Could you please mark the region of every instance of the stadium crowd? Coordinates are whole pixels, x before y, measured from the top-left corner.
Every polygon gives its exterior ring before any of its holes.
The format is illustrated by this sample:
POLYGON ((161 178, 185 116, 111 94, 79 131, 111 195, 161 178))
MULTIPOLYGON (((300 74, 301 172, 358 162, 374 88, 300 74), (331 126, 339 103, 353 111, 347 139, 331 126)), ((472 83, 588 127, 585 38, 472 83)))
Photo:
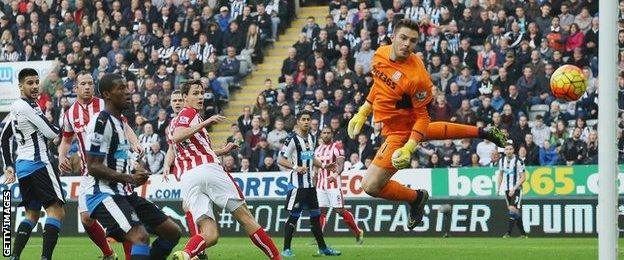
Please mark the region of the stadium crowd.
MULTIPOLYGON (((227 141, 241 143, 241 149, 223 158, 223 164, 227 171, 278 171, 276 159, 283 146, 283 139, 294 129, 296 113, 306 109, 315 113, 310 128, 317 137, 323 127, 331 127, 336 140, 342 141, 347 155, 346 169, 362 169, 367 167, 381 144, 380 125, 371 123, 354 141, 347 137, 346 124, 365 99, 372 83, 370 62, 377 47, 391 43, 392 26, 398 19, 407 18, 420 21, 420 42, 414 51, 426 64, 432 79, 434 100, 430 105, 432 120, 498 127, 507 132, 519 155, 527 165, 569 165, 597 163, 597 135, 596 130, 598 87, 598 0, 512 0, 508 1, 490 0, 330 0, 324 26, 320 27, 314 17, 308 17, 297 42, 293 44, 283 62, 280 79, 265 80, 266 90, 259 94, 255 103, 244 108, 227 141), (554 98, 549 88, 550 76, 561 64, 573 64, 583 69, 589 83, 587 93, 577 102, 562 102, 554 98)), ((56 123, 75 97, 73 83, 76 73, 87 70, 96 80, 107 72, 121 73, 125 77, 132 92, 132 108, 125 113, 145 148, 150 169, 154 172, 162 172, 162 162, 167 145, 164 133, 172 113, 169 103, 170 94, 189 78, 203 79, 206 87, 206 116, 219 112, 229 99, 231 90, 244 87, 239 83, 262 58, 263 49, 277 38, 294 18, 294 2, 285 0, 159 0, 105 1, 61 0, 43 1, 13 0, 1 7, 4 13, 0 21, 1 61, 59 60, 61 66, 43 82, 40 105, 48 117, 56 123)), ((424 141, 412 158, 412 168, 427 167, 491 166, 496 164, 500 155, 495 145, 486 140, 424 141)), ((624 76, 619 79, 620 109, 624 109, 624 76)), ((620 55, 624 55, 624 31, 619 32, 620 55)), ((624 162, 624 139, 619 138, 620 160, 624 162)), ((624 21, 624 1, 620 1, 620 21, 624 21)), ((225 142, 217 139, 214 145, 219 146, 225 142)), ((624 113, 620 125, 624 128, 624 113)))

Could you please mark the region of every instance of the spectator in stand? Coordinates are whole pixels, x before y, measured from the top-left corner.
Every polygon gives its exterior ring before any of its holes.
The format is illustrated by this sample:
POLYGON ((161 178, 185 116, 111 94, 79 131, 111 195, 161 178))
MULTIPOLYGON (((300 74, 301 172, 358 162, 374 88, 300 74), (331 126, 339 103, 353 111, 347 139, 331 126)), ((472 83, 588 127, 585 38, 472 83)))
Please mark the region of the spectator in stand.
POLYGON ((575 127, 572 136, 566 139, 561 148, 561 152, 565 161, 565 165, 571 166, 577 164, 583 164, 586 158, 587 150, 587 144, 580 139, 582 131, 579 127, 575 127))
MULTIPOLYGON (((491 157, 492 152, 497 150, 495 149, 497 149, 496 145, 488 140, 484 140, 477 145, 476 150, 476 154, 478 157, 478 165, 485 166, 489 164, 490 164, 492 158, 491 157)), ((471 158, 473 163, 474 163, 474 159, 471 158)))
POLYGON ((162 108, 160 106, 159 100, 157 94, 151 94, 149 97, 149 104, 146 104, 143 108, 141 114, 146 120, 151 121, 156 120, 159 112, 162 108))
POLYGON ((550 141, 546 140, 545 140, 542 147, 540 148, 539 153, 539 161, 541 166, 554 166, 558 164, 559 158, 558 153, 556 147, 551 145, 550 141))
POLYGON ((266 156, 264 159, 264 164, 263 162, 262 166, 258 167, 258 171, 265 172, 274 172, 281 171, 275 162, 275 161, 273 156, 266 156))
POLYGON ((479 71, 489 70, 493 70, 496 66, 496 54, 492 49, 492 44, 489 42, 485 42, 483 46, 484 48, 478 55, 477 64, 479 71))
POLYGON ((160 149, 160 146, 158 142, 153 142, 155 143, 152 143, 149 150, 145 153, 147 167, 152 174, 162 174, 165 156, 165 152, 160 149))
POLYGON ((267 136, 267 140, 269 144, 269 148, 274 150, 278 152, 281 146, 281 142, 287 137, 288 133, 284 128, 284 124, 283 120, 279 119, 275 119, 275 125, 274 129, 270 132, 269 132, 267 136))
POLYGON ((539 145, 540 144, 544 145, 543 144, 545 140, 546 141, 550 140, 551 130, 550 128, 545 125, 543 120, 543 116, 538 114, 535 118, 534 125, 531 130, 531 134, 533 135, 535 143, 539 145))
POLYGON ((433 105, 432 109, 431 110, 431 120, 434 121, 450 121, 453 115, 453 111, 451 107, 447 102, 445 97, 444 94, 440 94, 436 97, 436 101, 432 103, 433 105))
POLYGON ((591 131, 588 138, 586 142, 587 144, 587 150, 585 158, 585 164, 597 164, 598 162, 598 136, 597 131, 591 131))
POLYGON ((257 168, 261 171, 261 170, 265 164, 265 157, 272 157, 276 154, 275 150, 271 149, 267 141, 266 137, 262 136, 259 139, 255 147, 252 146, 252 149, 250 157, 250 163, 251 167, 257 168))
POLYGON ((539 165, 539 151, 540 147, 533 141, 533 135, 529 133, 524 136, 525 137, 521 146, 522 147, 526 149, 526 157, 524 160, 525 165, 531 166, 535 165, 539 165))
POLYGON ((219 77, 217 79, 221 84, 225 88, 234 85, 238 84, 240 80, 239 74, 240 68, 240 61, 236 57, 236 47, 228 46, 227 49, 227 56, 221 63, 218 69, 218 73, 219 77))
POLYGON ((455 122, 457 123, 473 125, 476 124, 478 117, 475 112, 471 108, 469 100, 465 99, 464 99, 460 107, 455 114, 450 120, 451 122, 455 122))
POLYGON ((150 152, 150 148, 153 143, 157 143, 160 142, 160 138, 161 138, 158 134, 154 132, 153 126, 149 123, 146 123, 143 127, 143 133, 139 135, 138 139, 145 152, 146 153, 150 152))
POLYGON ((249 158, 243 157, 240 161, 240 169, 237 171, 243 173, 253 172, 257 172, 257 169, 252 167, 251 167, 249 158))

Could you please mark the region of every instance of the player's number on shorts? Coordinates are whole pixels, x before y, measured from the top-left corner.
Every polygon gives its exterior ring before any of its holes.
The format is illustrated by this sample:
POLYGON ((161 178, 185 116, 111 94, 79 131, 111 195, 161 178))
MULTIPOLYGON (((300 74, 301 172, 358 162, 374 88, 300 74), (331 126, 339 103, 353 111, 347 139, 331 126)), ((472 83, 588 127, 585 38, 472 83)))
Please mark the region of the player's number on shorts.
POLYGON ((532 190, 537 195, 564 195, 572 193, 574 191, 575 187, 574 179, 569 176, 573 174, 573 169, 570 167, 559 167, 554 170, 554 176, 553 173, 553 168, 549 167, 541 167, 536 169, 527 176, 527 181, 526 185, 523 185, 523 193, 525 194, 532 190))

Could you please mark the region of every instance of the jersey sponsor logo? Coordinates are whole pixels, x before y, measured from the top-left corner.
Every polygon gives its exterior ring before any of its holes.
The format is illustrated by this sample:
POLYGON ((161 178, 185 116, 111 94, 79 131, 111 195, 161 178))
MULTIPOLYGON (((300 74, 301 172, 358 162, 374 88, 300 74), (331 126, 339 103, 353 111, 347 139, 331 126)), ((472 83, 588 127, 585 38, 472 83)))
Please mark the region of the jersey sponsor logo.
POLYGON ((402 73, 400 71, 396 71, 393 75, 392 78, 394 81, 398 81, 402 76, 402 73))
POLYGON ((380 80, 388 86, 393 89, 395 89, 398 85, 393 79, 389 77, 381 71, 379 70, 374 66, 372 70, 373 74, 376 78, 380 80))
POLYGON ((103 140, 103 135, 98 133, 93 133, 90 137, 90 141, 92 145, 97 145, 97 146, 101 145, 101 144, 103 140))
POLYGON ((314 157, 314 152, 312 151, 302 151, 301 154, 301 160, 312 160, 314 157))

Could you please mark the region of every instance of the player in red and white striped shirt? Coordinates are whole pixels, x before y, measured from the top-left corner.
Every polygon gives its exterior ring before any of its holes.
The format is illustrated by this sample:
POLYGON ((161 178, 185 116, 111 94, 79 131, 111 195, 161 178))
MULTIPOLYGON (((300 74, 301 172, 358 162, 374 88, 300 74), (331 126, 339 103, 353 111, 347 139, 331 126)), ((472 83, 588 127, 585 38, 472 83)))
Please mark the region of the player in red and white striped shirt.
POLYGON ((326 222, 326 213, 328 208, 331 207, 335 209, 338 214, 339 212, 354 234, 358 244, 363 244, 363 239, 364 231, 358 227, 351 212, 344 208, 344 204, 343 195, 339 183, 339 177, 344 167, 345 158, 343 146, 341 142, 336 142, 332 141, 333 135, 332 131, 330 127, 326 127, 322 129, 320 137, 321 143, 315 150, 315 156, 324 166, 335 162, 337 171, 333 172, 325 169, 317 169, 316 180, 316 184, 319 206, 322 212, 320 219, 322 230, 326 222))
POLYGON ((200 81, 192 80, 182 84, 181 91, 185 101, 185 106, 172 121, 173 129, 168 138, 175 143, 176 165, 181 167, 179 177, 181 181, 183 204, 189 211, 198 227, 198 233, 190 238, 183 251, 178 251, 173 254, 173 259, 182 260, 190 259, 205 249, 216 244, 218 237, 217 225, 212 207, 213 203, 221 208, 228 209, 245 230, 254 244, 258 247, 271 259, 280 259, 280 256, 272 240, 264 230, 257 222, 247 207, 242 193, 230 174, 225 172, 217 157, 237 148, 236 144, 228 143, 224 148, 213 151, 210 146, 210 141, 206 127, 212 124, 221 122, 226 118, 217 114, 204 121, 201 117, 201 110, 203 109, 204 87, 200 81))
MULTIPOLYGON (((75 136, 78 141, 79 155, 81 159, 81 175, 84 176, 88 175, 85 158, 85 128, 92 117, 104 109, 105 104, 103 99, 94 96, 94 82, 90 73, 82 72, 76 77, 75 90, 77 96, 76 100, 63 115, 62 140, 58 148, 59 156, 59 168, 61 172, 67 172, 71 171, 71 164, 67 155, 75 136)), ((81 221, 85 229, 91 239, 101 250, 105 259, 116 259, 115 255, 106 239, 106 233, 101 225, 95 220, 91 218, 87 209, 86 198, 85 192, 79 188, 78 207, 81 221)), ((129 140, 132 144, 134 150, 139 149, 138 139, 127 123, 124 128, 129 140)), ((130 255, 131 244, 123 246, 126 253, 126 257, 130 255)))

